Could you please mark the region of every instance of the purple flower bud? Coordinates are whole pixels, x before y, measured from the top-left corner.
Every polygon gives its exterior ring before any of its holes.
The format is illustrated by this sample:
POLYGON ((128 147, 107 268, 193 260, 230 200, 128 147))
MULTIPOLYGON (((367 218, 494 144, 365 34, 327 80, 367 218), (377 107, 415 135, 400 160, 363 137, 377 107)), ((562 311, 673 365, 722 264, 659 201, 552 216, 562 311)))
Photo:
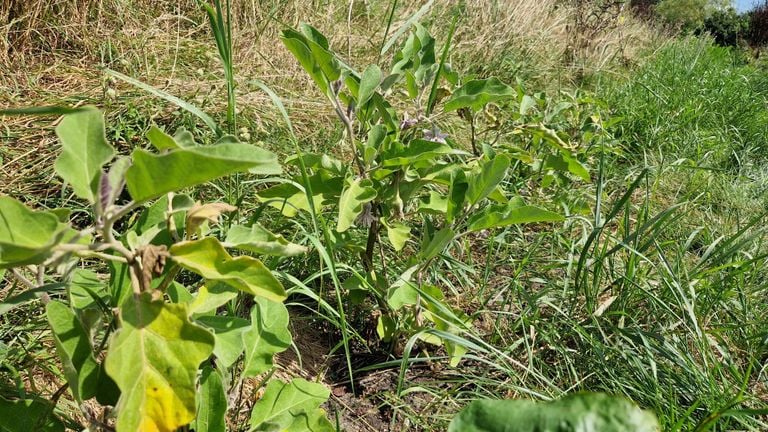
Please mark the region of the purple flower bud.
POLYGON ((423 130, 424 134, 424 138, 425 140, 443 144, 446 144, 446 139, 449 135, 441 132, 439 128, 435 125, 433 125, 432 129, 423 130))
POLYGON ((404 119, 403 119, 400 125, 401 132, 409 129, 418 123, 417 119, 412 119, 406 118, 404 119))

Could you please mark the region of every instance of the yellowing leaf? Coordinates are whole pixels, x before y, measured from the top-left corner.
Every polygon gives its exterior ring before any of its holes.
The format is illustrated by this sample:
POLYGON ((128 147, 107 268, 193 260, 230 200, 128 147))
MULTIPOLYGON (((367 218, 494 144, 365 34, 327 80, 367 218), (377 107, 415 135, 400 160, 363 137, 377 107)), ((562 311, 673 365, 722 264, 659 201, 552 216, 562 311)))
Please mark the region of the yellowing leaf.
POLYGON ((170 248, 171 258, 180 265, 210 280, 222 282, 255 296, 260 296, 273 301, 280 302, 286 298, 286 294, 282 285, 263 264, 260 260, 247 256, 231 257, 217 239, 209 237, 200 240, 177 243, 170 248))
POLYGON ((122 392, 117 407, 118 414, 116 426, 118 432, 171 432, 191 422, 195 415, 196 378, 200 363, 211 355, 214 345, 214 338, 212 334, 189 320, 186 306, 182 304, 167 304, 161 301, 152 301, 150 293, 146 293, 132 301, 128 301, 121 314, 122 327, 113 336, 105 363, 107 372, 116 382, 122 392))

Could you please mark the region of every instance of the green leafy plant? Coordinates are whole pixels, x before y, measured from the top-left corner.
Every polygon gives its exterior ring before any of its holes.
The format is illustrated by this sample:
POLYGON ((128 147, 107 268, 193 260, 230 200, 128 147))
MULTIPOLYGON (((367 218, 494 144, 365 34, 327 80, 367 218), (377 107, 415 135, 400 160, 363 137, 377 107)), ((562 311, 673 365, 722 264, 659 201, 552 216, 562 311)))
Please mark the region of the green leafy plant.
POLYGON ((471 403, 453 419, 448 430, 452 432, 490 432, 508 430, 514 425, 514 431, 561 432, 654 432, 659 430, 659 425, 653 413, 641 409, 627 399, 599 393, 579 393, 549 402, 536 402, 528 400, 478 400, 471 403))
MULTIPOLYGON (((304 253, 304 247, 292 243, 256 224, 232 224, 228 231, 216 226, 221 215, 236 209, 224 203, 197 203, 183 190, 237 172, 275 176, 283 171, 273 153, 226 136, 211 146, 197 146, 185 130, 172 136, 155 127, 146 136, 155 151, 137 148, 128 156, 118 156, 106 139, 102 112, 89 108, 66 114, 56 130, 63 149, 55 164, 56 173, 69 184, 77 197, 91 205, 92 224, 74 227, 68 209, 33 210, 9 196, 0 197, 0 269, 8 269, 29 290, 4 301, 4 313, 32 297, 28 293, 47 293, 46 314, 72 398, 82 407, 93 399, 104 407, 113 406, 116 431, 171 431, 194 422, 195 431, 222 430, 229 407, 228 389, 248 377, 262 377, 267 384, 265 396, 255 404, 251 418, 252 430, 333 430, 319 406, 330 394, 323 386, 298 379, 286 384, 263 375, 274 368, 273 356, 292 344, 284 286, 260 260, 246 254, 230 256, 232 250, 263 255, 286 256, 304 253), (82 261, 107 263, 89 270, 79 266, 82 261), (245 306, 245 314, 238 314, 234 304, 245 306)), ((31 430, 25 421, 38 421, 36 430, 63 430, 49 403, 28 398, 23 400, 0 399, 0 410, 14 410, 15 423, 2 414, 0 424, 10 432, 31 430)), ((91 408, 83 410, 89 430, 99 430, 109 416, 93 417, 91 408)))
MULTIPOLYGON (((458 240, 482 231, 517 224, 562 221, 560 214, 527 204, 520 195, 508 194, 502 186, 514 161, 537 162, 535 157, 524 158, 521 146, 508 146, 496 124, 478 131, 487 111, 494 109, 512 123, 537 108, 540 101, 493 78, 463 80, 448 62, 451 35, 440 51, 426 28, 414 22, 414 29, 394 56, 391 68, 385 72, 379 65, 368 65, 361 73, 351 68, 333 52, 326 37, 310 25, 283 30, 283 42, 321 91, 336 114, 345 132, 341 152, 354 162, 349 167, 341 160, 325 154, 295 154, 286 163, 306 171, 287 182, 257 193, 260 200, 291 218, 301 211, 322 213, 330 210, 337 223, 329 234, 335 250, 359 255, 361 264, 344 283, 353 304, 360 306, 370 299, 378 316, 377 331, 381 339, 397 348, 402 337, 414 335, 427 343, 444 345, 454 366, 467 351, 455 336, 470 330, 472 321, 462 312, 450 307, 443 292, 430 275, 458 240), (469 125, 469 137, 452 136, 441 129, 442 119, 456 112, 469 125), (403 104, 398 95, 404 94, 410 110, 395 109, 403 104), (391 251, 406 258, 388 259, 391 251)), ((559 135, 542 124, 519 124, 518 131, 533 141, 552 144, 549 157, 533 149, 526 151, 545 158, 544 172, 589 181, 589 172, 578 151, 559 135)))

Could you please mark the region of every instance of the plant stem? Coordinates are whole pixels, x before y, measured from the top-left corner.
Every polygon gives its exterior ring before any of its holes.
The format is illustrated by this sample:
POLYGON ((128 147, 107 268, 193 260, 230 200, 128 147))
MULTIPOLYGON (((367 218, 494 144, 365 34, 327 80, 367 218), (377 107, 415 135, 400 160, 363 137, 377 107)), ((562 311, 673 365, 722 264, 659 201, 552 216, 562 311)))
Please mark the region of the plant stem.
POLYGON ((20 273, 17 269, 13 268, 12 267, 11 272, 16 279, 28 288, 31 289, 35 288, 35 284, 20 273))
POLYGON ((340 118, 346 129, 347 134, 349 138, 354 159, 359 171, 360 176, 363 178, 367 178, 367 174, 364 166, 358 154, 357 147, 355 143, 355 136, 351 120, 344 111, 336 94, 333 94, 332 100, 336 114, 340 118))

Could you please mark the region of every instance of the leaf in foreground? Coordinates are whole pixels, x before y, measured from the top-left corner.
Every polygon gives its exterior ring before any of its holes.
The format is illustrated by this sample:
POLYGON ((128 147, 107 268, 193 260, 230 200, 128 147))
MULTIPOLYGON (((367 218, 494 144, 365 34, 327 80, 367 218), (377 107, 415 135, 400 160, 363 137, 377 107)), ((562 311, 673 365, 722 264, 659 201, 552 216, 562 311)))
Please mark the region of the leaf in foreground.
POLYGON ((20 202, 10 197, 0 197, 0 269, 19 265, 40 263, 46 259, 49 251, 61 238, 67 226, 59 221, 58 217, 51 212, 33 211, 20 202))
POLYGON ((451 98, 445 105, 445 111, 449 112, 464 108, 470 108, 475 111, 482 109, 486 104, 512 98, 516 95, 515 91, 510 87, 494 77, 486 79, 471 80, 454 92, 451 98))
POLYGON ((209 280, 222 282, 255 296, 260 296, 278 302, 286 299, 286 294, 282 285, 264 265, 260 260, 247 256, 231 257, 217 239, 210 237, 203 239, 178 243, 171 247, 169 251, 173 260, 183 267, 196 273, 209 280))
POLYGON ((7 432, 27 432, 31 431, 48 432, 64 432, 65 428, 61 421, 54 416, 52 412, 53 408, 49 403, 39 400, 19 400, 11 401, 0 397, 0 431, 7 432))
POLYGON ((468 221, 468 225, 469 231, 478 231, 482 230, 502 227, 516 224, 553 222, 557 222, 565 219, 561 214, 553 212, 534 206, 526 205, 522 205, 520 201, 515 200, 505 205, 497 205, 489 206, 468 221))
POLYGON ((255 303, 251 311, 251 327, 243 333, 242 341, 245 348, 245 359, 242 373, 244 377, 254 376, 267 371, 273 366, 273 358, 274 354, 281 352, 288 348, 292 341, 291 334, 288 328, 289 316, 287 309, 283 303, 269 301, 264 299, 256 298, 255 303))
POLYGON ((552 402, 537 402, 529 400, 482 400, 474 401, 454 418, 449 427, 448 432, 490 432, 510 430, 521 432, 653 432, 659 431, 659 425, 653 413, 641 409, 632 402, 624 398, 600 393, 581 393, 568 396, 552 402), (514 429, 510 429, 510 425, 514 425, 514 429))
POLYGON ((371 180, 365 179, 355 179, 342 193, 339 203, 339 216, 336 228, 338 232, 343 232, 350 228, 358 216, 363 212, 365 204, 371 201, 376 197, 377 193, 372 184, 371 180))
POLYGON ((141 149, 134 150, 132 154, 133 162, 126 175, 127 187, 133 199, 137 201, 144 201, 164 194, 200 184, 234 173, 247 171, 255 174, 266 175, 280 174, 281 170, 275 154, 255 146, 239 143, 226 143, 215 145, 176 149, 164 154, 153 154, 141 149))
POLYGON ((310 432, 331 432, 335 430, 325 416, 325 412, 318 407, 329 398, 330 392, 325 386, 297 378, 288 383, 284 383, 277 380, 271 380, 267 386, 263 396, 254 406, 250 420, 252 431, 310 432))
POLYGON ((283 256, 293 256, 302 254, 308 251, 306 247, 296 244, 290 242, 281 235, 275 234, 257 224, 255 224, 250 227, 239 225, 233 226, 229 229, 224 246, 261 254, 283 256))
POLYGON ((227 401, 225 391, 221 377, 217 371, 206 365, 202 372, 200 383, 200 390, 198 394, 198 413, 195 422, 194 428, 195 432, 222 432, 226 431, 226 425, 227 401))
POLYGON ((70 388, 74 395, 76 400, 81 401, 89 399, 96 394, 99 377, 99 366, 94 357, 88 336, 73 311, 64 303, 53 301, 46 306, 46 314, 52 330, 58 354, 62 362, 64 373, 70 388))
POLYGON ((117 432, 155 431, 160 432, 171 432, 193 420, 195 415, 196 378, 200 363, 211 355, 214 345, 213 334, 189 321, 186 306, 155 301, 146 293, 137 299, 128 302, 121 314, 122 327, 113 337, 106 360, 106 370, 115 381, 122 392, 118 405, 117 432))

